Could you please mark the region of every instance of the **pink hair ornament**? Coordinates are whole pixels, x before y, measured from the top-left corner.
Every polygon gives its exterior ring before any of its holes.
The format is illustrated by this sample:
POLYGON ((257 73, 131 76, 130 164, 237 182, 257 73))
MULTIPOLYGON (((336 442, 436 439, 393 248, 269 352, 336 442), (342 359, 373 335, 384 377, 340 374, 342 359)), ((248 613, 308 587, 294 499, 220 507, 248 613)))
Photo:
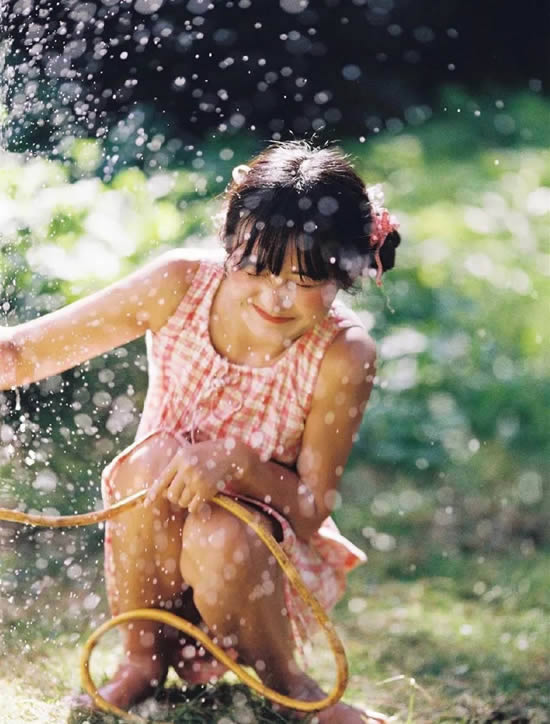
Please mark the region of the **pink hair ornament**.
POLYGON ((388 235, 399 228, 399 223, 395 216, 391 215, 388 210, 384 206, 384 194, 381 185, 377 185, 366 188, 369 200, 371 204, 372 224, 369 240, 370 247, 375 247, 374 257, 377 265, 376 286, 382 286, 382 279, 383 268, 380 257, 380 250, 384 243, 388 235))

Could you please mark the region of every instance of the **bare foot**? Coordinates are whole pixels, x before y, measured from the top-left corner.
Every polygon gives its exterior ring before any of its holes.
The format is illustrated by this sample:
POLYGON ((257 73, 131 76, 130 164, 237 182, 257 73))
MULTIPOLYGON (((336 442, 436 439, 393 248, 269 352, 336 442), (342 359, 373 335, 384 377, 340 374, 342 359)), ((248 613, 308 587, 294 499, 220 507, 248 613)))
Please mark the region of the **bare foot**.
POLYGON ((336 724, 388 724, 389 720, 384 714, 371 710, 363 710, 340 702, 335 705, 315 714, 311 720, 311 724, 327 724, 331 723, 336 724))
POLYGON ((213 679, 220 678, 226 670, 225 666, 219 665, 215 665, 213 660, 209 659, 205 661, 198 659, 187 660, 177 652, 172 659, 172 664, 174 669, 180 678, 189 686, 211 683, 213 679))
MULTIPOLYGON (((340 701, 331 707, 315 713, 312 718, 310 724, 388 724, 389 720, 384 714, 371 710, 362 710, 344 703, 340 701)), ((298 677, 288 691, 288 696, 301 700, 309 701, 318 700, 326 697, 326 693, 310 678, 305 675, 298 677)), ((278 705, 272 705, 276 711, 287 711, 299 718, 305 718, 308 714, 284 708, 278 705)))
MULTIPOLYGON (((180 678, 189 686, 193 686, 197 684, 207 684, 223 676, 228 669, 215 658, 209 654, 203 657, 196 655, 186 658, 186 646, 180 643, 171 650, 168 656, 168 660, 180 678)), ((232 648, 225 648, 225 653, 234 660, 238 660, 238 653, 232 648)), ((191 650, 196 649, 197 645, 196 641, 190 641, 188 645, 191 650)))
MULTIPOLYGON (((132 706, 142 701, 152 694, 158 686, 162 684, 166 678, 167 666, 157 660, 152 660, 150 656, 130 659, 120 666, 111 680, 97 691, 108 702, 126 711, 132 706)), ((70 704, 74 707, 96 708, 91 697, 87 694, 83 694, 72 699, 70 704)))

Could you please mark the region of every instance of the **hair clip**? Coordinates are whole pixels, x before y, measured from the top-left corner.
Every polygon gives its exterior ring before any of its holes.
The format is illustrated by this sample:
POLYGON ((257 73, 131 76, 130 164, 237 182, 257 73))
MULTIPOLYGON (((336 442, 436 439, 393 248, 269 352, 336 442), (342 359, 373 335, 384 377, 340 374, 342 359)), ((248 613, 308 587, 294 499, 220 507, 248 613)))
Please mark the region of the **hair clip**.
POLYGON ((380 258, 380 250, 389 234, 398 229, 400 225, 398 221, 384 206, 384 194, 381 185, 379 184, 366 189, 371 206, 372 225, 369 240, 369 245, 375 247, 374 257, 377 267, 376 283, 378 287, 382 285, 381 279, 383 271, 383 267, 380 258))
POLYGON ((234 182, 239 185, 244 181, 247 175, 251 168, 245 164, 241 164, 233 168, 232 173, 232 177, 234 182))

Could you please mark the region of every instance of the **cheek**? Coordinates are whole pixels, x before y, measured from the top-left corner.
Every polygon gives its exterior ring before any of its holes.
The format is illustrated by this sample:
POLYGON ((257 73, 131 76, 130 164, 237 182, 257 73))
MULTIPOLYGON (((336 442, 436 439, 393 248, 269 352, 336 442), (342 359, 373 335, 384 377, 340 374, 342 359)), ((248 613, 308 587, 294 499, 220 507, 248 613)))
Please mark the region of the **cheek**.
POLYGON ((325 312, 330 306, 332 300, 328 301, 327 298, 326 293, 321 290, 317 290, 306 293, 300 301, 300 306, 305 313, 311 315, 316 313, 325 312))
POLYGON ((327 311, 332 304, 336 296, 338 290, 335 284, 328 284, 310 292, 304 297, 304 308, 310 309, 312 311, 327 311))
POLYGON ((232 297, 235 302, 246 303, 249 298, 255 298, 258 294, 260 285, 258 280, 242 272, 237 272, 233 274, 232 297))

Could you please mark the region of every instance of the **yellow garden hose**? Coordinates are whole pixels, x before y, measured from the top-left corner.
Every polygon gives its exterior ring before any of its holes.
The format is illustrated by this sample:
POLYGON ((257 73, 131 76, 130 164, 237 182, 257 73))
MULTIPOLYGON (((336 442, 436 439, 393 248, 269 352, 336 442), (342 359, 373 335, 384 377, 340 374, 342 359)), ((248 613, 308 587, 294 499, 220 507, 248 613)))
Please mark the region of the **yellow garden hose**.
MULTIPOLYGON (((142 718, 127 712, 107 702, 98 692, 89 672, 89 660, 94 647, 104 633, 122 623, 136 619, 157 621, 169 625, 194 637, 219 660, 251 688, 272 701, 299 711, 312 712, 327 708, 340 699, 347 685, 348 669, 344 648, 323 608, 302 580, 298 572, 274 537, 262 526, 256 522, 248 510, 226 495, 218 494, 211 501, 229 511, 248 524, 258 535, 267 546, 302 599, 311 607, 318 622, 326 634, 337 663, 337 681, 332 691, 323 699, 316 701, 302 701, 281 694, 267 687, 253 677, 237 664, 199 628, 179 616, 160 609, 148 608, 127 611, 110 619, 95 630, 85 644, 80 663, 82 684, 97 706, 105 711, 136 722, 145 722, 142 718)), ((67 527, 82 526, 105 521, 135 507, 148 494, 146 488, 101 511, 69 516, 53 516, 37 514, 28 514, 13 510, 0 508, 0 520, 47 527, 67 527)))

